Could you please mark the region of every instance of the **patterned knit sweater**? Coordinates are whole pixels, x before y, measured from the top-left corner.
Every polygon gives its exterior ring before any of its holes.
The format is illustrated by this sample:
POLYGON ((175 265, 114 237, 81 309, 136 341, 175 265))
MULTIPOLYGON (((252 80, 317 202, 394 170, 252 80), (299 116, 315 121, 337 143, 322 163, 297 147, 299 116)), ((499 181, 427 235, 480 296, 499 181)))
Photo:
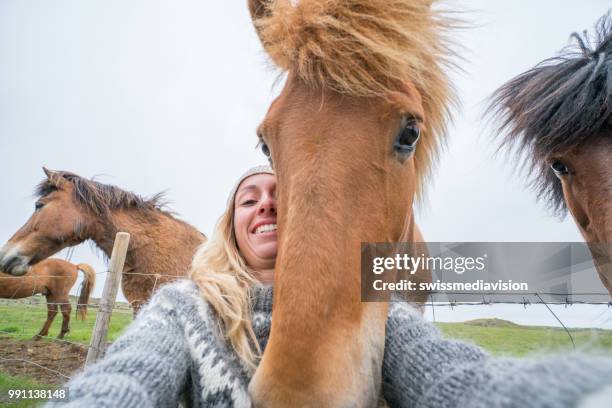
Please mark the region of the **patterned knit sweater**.
MULTIPOLYGON (((249 376, 222 336, 211 307, 202 299, 193 281, 185 280, 166 285, 160 289, 118 340, 111 346, 103 359, 75 377, 67 385, 70 390, 69 407, 175 407, 181 400, 186 406, 207 407, 250 407, 247 390, 249 376)), ((389 310, 383 369, 383 395, 390 407, 566 407, 579 405, 593 407, 612 406, 609 386, 612 382, 612 360, 573 354, 537 360, 500 358, 493 358, 476 346, 441 338, 435 326, 423 320, 413 308, 403 303, 392 303, 389 310)), ((272 287, 260 286, 253 291, 253 327, 263 349, 266 345, 271 323, 272 287)))

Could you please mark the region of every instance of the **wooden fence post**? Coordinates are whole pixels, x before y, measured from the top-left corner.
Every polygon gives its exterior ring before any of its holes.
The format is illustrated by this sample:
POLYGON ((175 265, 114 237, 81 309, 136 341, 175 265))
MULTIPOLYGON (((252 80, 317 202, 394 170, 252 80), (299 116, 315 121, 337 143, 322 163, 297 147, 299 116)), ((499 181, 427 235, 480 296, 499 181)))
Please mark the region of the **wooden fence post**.
POLYGON ((123 232, 118 232, 116 235, 110 261, 109 269, 109 273, 106 279, 101 298, 94 328, 86 360, 85 367, 94 363, 104 355, 106 348, 107 334, 112 312, 114 305, 125 261, 130 238, 130 234, 123 232))

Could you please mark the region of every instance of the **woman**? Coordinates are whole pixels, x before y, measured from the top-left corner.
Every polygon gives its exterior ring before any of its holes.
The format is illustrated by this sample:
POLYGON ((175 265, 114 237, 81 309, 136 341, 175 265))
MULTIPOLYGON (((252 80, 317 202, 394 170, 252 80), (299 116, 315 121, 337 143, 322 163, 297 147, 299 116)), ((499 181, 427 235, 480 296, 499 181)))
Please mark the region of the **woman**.
MULTIPOLYGON (((227 209, 220 219, 210 240, 202 246, 194 258, 190 280, 172 283, 161 288, 125 332, 109 349, 105 358, 69 382, 71 406, 126 406, 176 406, 181 397, 188 406, 251 406, 246 388, 269 335, 272 305, 272 285, 277 245, 276 224, 275 178, 270 168, 265 166, 251 169, 241 177, 229 197, 227 209)), ((407 304, 393 303, 390 307, 383 365, 383 396, 391 407, 476 407, 509 406, 526 407, 587 406, 596 407, 610 395, 606 385, 612 384, 612 361, 576 355, 539 361, 492 358, 478 347, 465 343, 441 339, 438 331, 407 304)))

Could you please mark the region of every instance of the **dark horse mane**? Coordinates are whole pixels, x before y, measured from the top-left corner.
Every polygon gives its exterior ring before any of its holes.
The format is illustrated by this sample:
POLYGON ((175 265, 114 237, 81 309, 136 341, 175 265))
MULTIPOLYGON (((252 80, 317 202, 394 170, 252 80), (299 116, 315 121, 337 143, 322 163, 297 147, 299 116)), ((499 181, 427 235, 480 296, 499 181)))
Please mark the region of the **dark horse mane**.
POLYGON ((155 211, 159 211, 170 214, 166 207, 166 202, 164 199, 164 193, 159 193, 149 198, 145 198, 132 192, 126 191, 115 186, 101 183, 92 179, 87 179, 70 172, 64 171, 58 171, 51 173, 50 177, 40 182, 35 189, 35 195, 40 198, 44 197, 58 189, 58 185, 62 180, 70 182, 74 187, 74 194, 76 199, 82 204, 98 216, 109 217, 111 210, 118 209, 135 209, 144 212, 155 211))
POLYGON ((505 135, 501 148, 512 147, 525 159, 525 166, 533 177, 531 184, 538 193, 538 198, 545 200, 552 211, 561 216, 565 215, 567 210, 563 197, 561 182, 551 171, 545 159, 556 154, 561 154, 612 128, 612 20, 610 11, 597 22, 594 35, 590 36, 585 30, 582 34, 574 33, 570 36, 576 43, 563 49, 559 55, 544 61, 506 83, 494 93, 489 110, 501 123, 498 130, 505 135))

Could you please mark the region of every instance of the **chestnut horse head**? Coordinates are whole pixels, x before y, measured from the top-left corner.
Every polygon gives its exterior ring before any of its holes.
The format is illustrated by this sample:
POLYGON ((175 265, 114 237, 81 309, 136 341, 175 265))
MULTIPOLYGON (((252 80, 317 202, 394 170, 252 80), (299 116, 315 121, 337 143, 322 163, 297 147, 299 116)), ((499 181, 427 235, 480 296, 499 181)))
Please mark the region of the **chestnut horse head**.
POLYGON ((612 19, 609 14, 598 21, 595 38, 573 34, 577 47, 565 49, 561 55, 547 60, 506 83, 495 94, 490 108, 501 121, 501 130, 506 136, 502 145, 515 148, 521 157, 526 157, 528 167, 534 175, 533 184, 539 194, 557 214, 564 215, 568 209, 592 252, 602 282, 612 294, 612 55, 612 19))
POLYGON ((70 172, 53 171, 43 168, 47 177, 36 188, 37 199, 34 212, 24 225, 18 230, 0 250, 0 270, 18 276, 24 275, 29 267, 65 248, 74 246, 92 237, 92 230, 99 228, 100 216, 108 214, 111 206, 129 206, 133 205, 148 206, 152 208, 156 205, 154 201, 147 201, 118 189, 111 191, 114 187, 100 184, 80 177, 70 172), (100 195, 105 192, 113 199, 101 199, 100 195), (90 188, 94 184, 100 188, 90 188))
POLYGON ((360 242, 416 241, 416 231, 412 214, 413 201, 422 189, 444 133, 452 92, 445 70, 451 55, 445 36, 450 22, 430 6, 431 0, 303 0, 298 2, 250 0, 249 5, 254 24, 264 48, 275 64, 288 74, 281 93, 271 106, 258 131, 263 151, 270 159, 278 176, 279 244, 275 278, 273 319, 270 338, 262 359, 249 387, 255 406, 288 406, 359 407, 376 405, 379 391, 387 304, 360 302, 360 242))

